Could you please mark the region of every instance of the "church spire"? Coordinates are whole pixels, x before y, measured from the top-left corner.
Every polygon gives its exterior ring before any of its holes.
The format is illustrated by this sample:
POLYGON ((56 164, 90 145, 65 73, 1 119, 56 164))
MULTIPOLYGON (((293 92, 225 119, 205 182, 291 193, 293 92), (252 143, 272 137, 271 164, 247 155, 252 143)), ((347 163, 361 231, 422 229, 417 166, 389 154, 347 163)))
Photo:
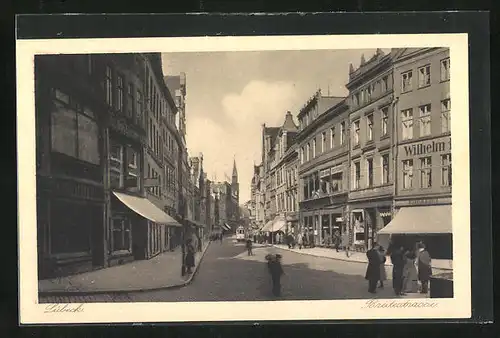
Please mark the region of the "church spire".
POLYGON ((233 168, 232 175, 233 181, 234 179, 237 183, 238 172, 237 174, 236 161, 234 156, 233 163, 233 168))

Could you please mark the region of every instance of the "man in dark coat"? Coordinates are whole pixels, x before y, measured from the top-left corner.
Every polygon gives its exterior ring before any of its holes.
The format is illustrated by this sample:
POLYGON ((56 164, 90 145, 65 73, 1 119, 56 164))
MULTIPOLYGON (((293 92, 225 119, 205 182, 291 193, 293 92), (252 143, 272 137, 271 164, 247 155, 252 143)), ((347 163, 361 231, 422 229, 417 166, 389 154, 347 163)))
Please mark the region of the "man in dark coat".
POLYGON ((268 268, 271 275, 272 281, 272 292, 274 296, 279 297, 281 294, 281 285, 280 283, 281 277, 284 273, 281 263, 281 258, 282 256, 278 254, 274 255, 272 255, 268 260, 268 268))
POLYGON ((365 279, 368 280, 369 284, 368 292, 372 293, 376 293, 377 284, 380 279, 380 266, 381 262, 379 253, 378 252, 378 245, 375 243, 371 249, 367 251, 366 255, 368 259, 368 264, 365 276, 365 279))
POLYGON ((428 252, 424 243, 419 244, 420 251, 418 255, 418 278, 421 283, 421 293, 427 294, 428 290, 428 286, 430 277, 432 275, 431 258, 430 254, 428 252))
POLYGON ((391 261, 393 265, 392 273, 393 281, 393 288, 396 295, 401 295, 402 291, 403 278, 404 256, 404 250, 402 246, 394 246, 391 255, 391 261))

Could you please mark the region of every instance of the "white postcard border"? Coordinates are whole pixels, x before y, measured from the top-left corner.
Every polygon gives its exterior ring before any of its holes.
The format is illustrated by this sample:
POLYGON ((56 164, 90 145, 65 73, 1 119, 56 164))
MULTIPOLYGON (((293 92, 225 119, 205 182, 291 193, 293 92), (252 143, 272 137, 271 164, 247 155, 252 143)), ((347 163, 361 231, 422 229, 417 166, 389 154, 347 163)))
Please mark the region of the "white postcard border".
POLYGON ((218 37, 98 39, 67 39, 17 40, 17 102, 18 192, 19 276, 20 324, 58 323, 156 322, 297 320, 408 319, 470 318, 471 310, 469 149, 468 88, 468 35, 461 34, 349 35, 218 37), (68 313, 49 313, 45 311, 47 304, 38 304, 36 221, 35 111, 34 82, 34 55, 40 54, 138 52, 193 52, 283 50, 342 49, 398 48, 399 47, 449 47, 452 61, 450 91, 454 102, 451 134, 464 136, 452 137, 453 184, 453 260, 461 264, 454 264, 454 299, 379 300, 367 307, 367 300, 219 302, 145 303, 84 303, 82 312, 68 313), (422 304, 417 307, 410 304, 422 304))

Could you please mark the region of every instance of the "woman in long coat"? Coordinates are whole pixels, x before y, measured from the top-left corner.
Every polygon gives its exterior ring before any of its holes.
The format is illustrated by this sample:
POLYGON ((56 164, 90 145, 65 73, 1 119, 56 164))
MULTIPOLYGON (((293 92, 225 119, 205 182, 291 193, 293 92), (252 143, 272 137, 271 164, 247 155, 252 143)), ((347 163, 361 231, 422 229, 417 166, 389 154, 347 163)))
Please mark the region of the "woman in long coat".
POLYGON ((296 241, 299 248, 300 249, 302 249, 303 243, 303 234, 299 233, 297 236, 297 241, 296 241))
POLYGON ((185 262, 187 270, 187 273, 190 274, 192 273, 192 269, 195 265, 195 249, 192 243, 192 239, 188 239, 186 245, 186 253, 185 262))
POLYGON ((407 250, 404 256, 403 279, 403 284, 402 293, 414 293, 418 292, 418 277, 417 270, 415 264, 416 255, 413 251, 407 250))
POLYGON ((384 282, 387 278, 385 267, 386 257, 386 252, 382 246, 380 246, 378 251, 380 259, 380 280, 379 278, 380 283, 379 288, 383 288, 384 286, 384 282))
POLYGON ((377 283, 380 279, 380 256, 376 247, 375 247, 367 251, 366 255, 368 259, 368 264, 365 276, 365 279, 368 280, 369 284, 368 292, 372 293, 376 293, 376 289, 377 283))

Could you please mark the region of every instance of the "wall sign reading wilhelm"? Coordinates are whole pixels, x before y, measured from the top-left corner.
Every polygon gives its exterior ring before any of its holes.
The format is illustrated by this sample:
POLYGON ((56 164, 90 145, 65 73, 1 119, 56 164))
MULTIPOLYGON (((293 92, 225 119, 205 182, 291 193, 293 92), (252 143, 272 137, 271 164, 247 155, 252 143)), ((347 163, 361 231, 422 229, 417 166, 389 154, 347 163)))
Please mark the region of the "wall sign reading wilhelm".
POLYGON ((403 146, 406 156, 412 156, 430 154, 438 152, 444 152, 451 151, 451 137, 447 140, 438 140, 440 141, 433 140, 428 142, 424 142, 407 145, 403 146))

